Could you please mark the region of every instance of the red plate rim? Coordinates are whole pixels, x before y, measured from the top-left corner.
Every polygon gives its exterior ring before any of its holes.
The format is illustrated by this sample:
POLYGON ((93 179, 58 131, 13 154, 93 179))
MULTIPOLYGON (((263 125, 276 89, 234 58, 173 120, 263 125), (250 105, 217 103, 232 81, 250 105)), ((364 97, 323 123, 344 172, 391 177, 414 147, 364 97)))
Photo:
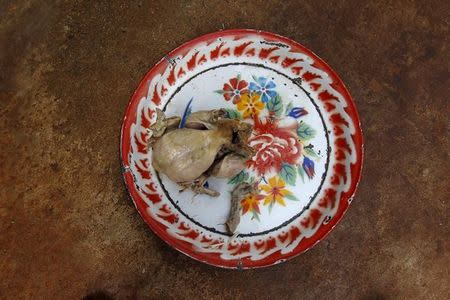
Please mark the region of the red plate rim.
POLYGON ((338 209, 329 223, 321 225, 317 231, 310 237, 302 240, 292 252, 282 254, 278 251, 260 260, 248 260, 242 265, 232 260, 223 260, 217 255, 209 253, 199 253, 194 251, 189 243, 177 239, 169 235, 161 224, 148 215, 144 213, 146 208, 144 202, 136 190, 132 176, 128 170, 129 163, 127 155, 130 148, 130 137, 129 132, 131 124, 135 121, 137 106, 143 94, 144 88, 151 78, 166 67, 167 63, 164 57, 148 71, 144 76, 130 99, 123 118, 120 137, 120 157, 123 176, 126 188, 138 212, 150 228, 163 240, 172 247, 186 255, 199 261, 218 267, 245 269, 263 267, 273 265, 294 257, 308 250, 317 243, 325 238, 341 219, 347 210, 359 184, 361 178, 364 147, 360 119, 351 95, 340 77, 330 68, 328 64, 310 50, 297 42, 285 37, 269 32, 251 29, 230 29, 206 34, 184 43, 168 53, 169 57, 179 56, 197 44, 221 37, 230 36, 258 35, 268 40, 282 42, 314 59, 314 65, 328 74, 333 82, 332 87, 342 95, 346 102, 347 106, 345 110, 352 120, 355 127, 355 132, 352 136, 355 145, 356 155, 356 163, 351 165, 351 185, 348 191, 342 193, 338 209))

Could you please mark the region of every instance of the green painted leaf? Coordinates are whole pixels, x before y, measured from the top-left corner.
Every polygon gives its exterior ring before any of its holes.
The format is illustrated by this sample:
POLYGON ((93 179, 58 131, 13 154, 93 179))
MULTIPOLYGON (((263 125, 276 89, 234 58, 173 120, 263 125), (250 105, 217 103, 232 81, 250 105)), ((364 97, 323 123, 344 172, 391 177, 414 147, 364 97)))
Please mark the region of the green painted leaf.
POLYGON ((297 172, 296 172, 294 167, 291 165, 287 164, 283 164, 280 173, 280 177, 289 185, 295 185, 297 172))
POLYGON ((301 140, 309 140, 313 138, 315 136, 316 132, 311 126, 302 121, 298 124, 297 133, 298 135, 301 140))
POLYGON ((241 113, 234 109, 225 109, 226 111, 226 117, 230 119, 242 119, 242 117, 241 113))
POLYGON ((241 172, 232 178, 227 182, 230 184, 237 184, 243 182, 244 182, 249 178, 249 174, 247 172, 243 171, 241 171, 241 172))
POLYGON ((276 116, 280 116, 281 115, 283 110, 283 106, 281 98, 279 95, 276 95, 276 96, 269 100, 266 105, 267 109, 274 112, 276 116))
POLYGON ((217 90, 213 92, 220 94, 224 94, 226 92, 222 90, 217 90))
POLYGON ((298 201, 300 200, 293 195, 294 194, 289 194, 285 196, 287 199, 294 201, 298 201))
POLYGON ((288 115, 292 109, 293 107, 293 105, 292 100, 286 107, 285 111, 285 115, 288 115))
POLYGON ((311 157, 318 158, 319 158, 319 155, 315 152, 313 148, 307 147, 305 147, 304 150, 306 154, 307 155, 311 157))
POLYGON ((260 221, 259 217, 257 212, 253 211, 253 218, 254 218, 258 221, 260 221))
POLYGON ((273 207, 275 202, 273 201, 271 201, 268 208, 269 209, 269 213, 271 213, 273 207))
POLYGON ((302 166, 300 165, 297 170, 298 170, 298 174, 299 174, 303 182, 304 182, 305 172, 302 166))

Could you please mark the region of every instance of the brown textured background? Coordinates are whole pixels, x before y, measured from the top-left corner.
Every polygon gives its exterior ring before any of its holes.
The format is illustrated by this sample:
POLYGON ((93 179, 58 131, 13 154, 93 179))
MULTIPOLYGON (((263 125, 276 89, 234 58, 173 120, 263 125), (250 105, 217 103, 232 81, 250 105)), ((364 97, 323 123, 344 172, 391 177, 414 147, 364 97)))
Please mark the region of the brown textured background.
POLYGON ((334 299, 450 299, 449 175, 450 127, 448 123, 450 86, 449 23, 450 1, 269 1, 82 1, 0 0, 0 299, 27 298, 80 299, 89 294, 120 299, 139 298, 334 299), (167 52, 183 42, 222 28, 254 28, 275 32, 298 41, 314 51, 335 69, 347 85, 357 104, 365 137, 365 160, 362 180, 354 202, 342 221, 327 239, 308 252, 286 263, 269 268, 242 272, 219 269, 198 263, 170 248, 150 231, 135 210, 122 184, 118 156, 119 131, 124 110, 131 95, 144 73, 167 52))

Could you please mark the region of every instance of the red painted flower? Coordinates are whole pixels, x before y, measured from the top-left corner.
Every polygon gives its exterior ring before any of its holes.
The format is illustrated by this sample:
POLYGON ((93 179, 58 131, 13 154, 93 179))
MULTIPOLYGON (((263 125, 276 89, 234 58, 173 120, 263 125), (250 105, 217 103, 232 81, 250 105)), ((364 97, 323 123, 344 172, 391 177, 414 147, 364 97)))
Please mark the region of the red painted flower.
POLYGON ((279 172, 281 169, 283 163, 292 164, 297 164, 301 156, 302 147, 298 140, 296 132, 297 126, 297 122, 283 127, 279 127, 279 121, 268 118, 261 122, 258 118, 254 118, 255 122, 253 132, 253 136, 249 139, 249 143, 256 151, 256 153, 251 160, 248 161, 248 166, 256 170, 260 176, 272 171, 279 172))
POLYGON ((235 78, 230 79, 229 83, 225 83, 223 86, 223 90, 217 92, 222 93, 226 101, 230 101, 231 99, 234 104, 235 104, 239 102, 241 98, 241 95, 249 93, 249 90, 247 89, 248 83, 244 80, 240 80, 240 76, 239 75, 235 78))

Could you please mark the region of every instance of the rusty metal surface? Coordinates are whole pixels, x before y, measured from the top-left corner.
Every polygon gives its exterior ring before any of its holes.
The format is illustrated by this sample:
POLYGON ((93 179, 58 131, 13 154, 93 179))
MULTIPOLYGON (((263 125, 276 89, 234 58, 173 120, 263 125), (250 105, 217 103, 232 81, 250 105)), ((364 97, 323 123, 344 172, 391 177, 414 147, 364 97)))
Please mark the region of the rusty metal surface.
POLYGON ((449 268, 450 264, 448 199, 449 193, 449 113, 450 75, 448 1, 279 1, 125 1, 121 2, 77 1, 5 0, 0 5, 0 298, 82 298, 86 296, 120 299, 139 298, 221 298, 376 299, 448 299, 450 295, 449 268), (143 74, 167 52, 188 39, 223 28, 255 28, 279 33, 302 43, 324 59, 340 74, 357 103, 365 136, 365 159, 362 180, 352 206, 342 221, 328 237, 307 253, 276 267, 241 272, 218 269, 194 261, 170 248, 146 227, 128 197, 122 182, 118 157, 119 130, 127 102, 143 74))

